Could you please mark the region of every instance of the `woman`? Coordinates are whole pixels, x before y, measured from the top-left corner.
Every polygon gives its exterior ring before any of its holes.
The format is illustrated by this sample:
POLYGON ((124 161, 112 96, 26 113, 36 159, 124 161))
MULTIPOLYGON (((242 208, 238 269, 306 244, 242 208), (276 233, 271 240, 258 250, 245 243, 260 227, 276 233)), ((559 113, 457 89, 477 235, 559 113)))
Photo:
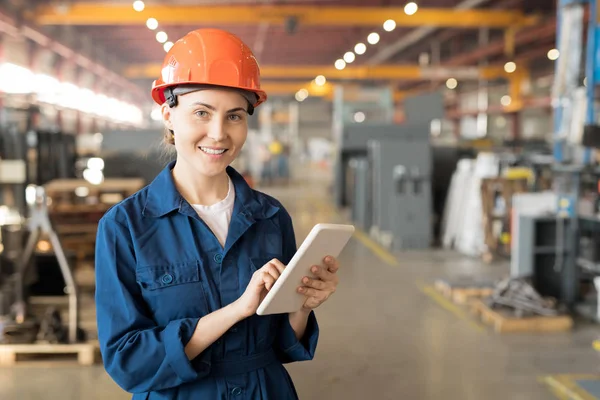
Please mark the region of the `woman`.
POLYGON ((166 167, 151 184, 108 211, 99 223, 96 250, 96 296, 99 340, 106 370, 122 388, 134 394, 133 399, 263 399, 280 400, 297 398, 293 384, 282 363, 313 359, 319 332, 313 310, 334 293, 337 283, 337 261, 330 257, 315 269, 318 279, 305 279, 298 291, 307 297, 302 310, 288 315, 256 316, 256 309, 297 249, 290 215, 277 200, 251 189, 230 165, 246 141, 248 115, 267 98, 260 88, 259 68, 251 51, 236 37, 224 31, 202 29, 191 32, 176 43, 166 55, 161 76, 153 85, 152 97, 162 108, 167 141, 177 151, 177 159, 166 167))

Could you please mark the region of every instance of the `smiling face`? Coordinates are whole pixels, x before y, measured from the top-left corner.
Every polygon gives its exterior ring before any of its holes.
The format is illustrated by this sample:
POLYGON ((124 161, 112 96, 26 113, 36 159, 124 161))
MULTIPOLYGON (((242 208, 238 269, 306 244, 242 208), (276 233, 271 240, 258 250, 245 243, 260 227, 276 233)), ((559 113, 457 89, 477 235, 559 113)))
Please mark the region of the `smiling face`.
POLYGON ((174 140, 177 153, 177 163, 183 163, 194 172, 199 173, 207 177, 214 177, 223 173, 228 165, 237 157, 247 138, 248 101, 239 93, 233 90, 221 89, 206 89, 178 96, 178 105, 171 109, 165 103, 162 107, 163 118, 167 128, 174 131, 174 140))

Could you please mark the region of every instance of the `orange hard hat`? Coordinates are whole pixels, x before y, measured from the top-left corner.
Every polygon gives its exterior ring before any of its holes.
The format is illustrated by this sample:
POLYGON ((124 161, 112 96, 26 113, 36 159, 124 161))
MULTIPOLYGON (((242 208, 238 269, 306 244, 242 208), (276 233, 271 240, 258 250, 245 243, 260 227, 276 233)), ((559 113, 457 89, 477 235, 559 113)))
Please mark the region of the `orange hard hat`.
MULTIPOLYGON (((226 31, 215 29, 198 29, 190 32, 176 42, 166 54, 161 71, 161 76, 153 82, 151 94, 155 102, 161 105, 166 101, 165 90, 183 85, 218 86, 237 89, 255 94, 256 100, 251 106, 256 107, 267 99, 266 92, 260 89, 260 71, 258 63, 251 49, 236 36, 226 31)), ((172 94, 171 90, 167 91, 172 94)))

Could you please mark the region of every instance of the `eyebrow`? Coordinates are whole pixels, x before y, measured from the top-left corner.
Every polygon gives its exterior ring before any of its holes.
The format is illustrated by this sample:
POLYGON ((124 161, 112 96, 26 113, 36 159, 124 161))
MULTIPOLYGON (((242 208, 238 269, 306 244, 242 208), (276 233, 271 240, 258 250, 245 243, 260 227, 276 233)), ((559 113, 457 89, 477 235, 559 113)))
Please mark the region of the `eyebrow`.
MULTIPOLYGON (((200 102, 195 102, 190 105, 190 107, 201 106, 203 106, 213 111, 217 111, 216 108, 208 104, 200 102)), ((238 111, 242 111, 247 112, 247 109, 246 109, 242 107, 236 107, 238 108, 231 109, 226 112, 229 113, 230 113, 238 111)))

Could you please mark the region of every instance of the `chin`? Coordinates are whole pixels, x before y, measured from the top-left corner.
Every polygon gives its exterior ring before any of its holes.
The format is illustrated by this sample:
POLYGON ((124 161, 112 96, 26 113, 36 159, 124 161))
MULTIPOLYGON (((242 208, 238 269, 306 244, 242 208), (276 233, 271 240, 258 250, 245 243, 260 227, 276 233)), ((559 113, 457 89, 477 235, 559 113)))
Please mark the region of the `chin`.
POLYGON ((205 176, 212 177, 218 176, 224 173, 227 167, 231 162, 230 160, 220 160, 217 162, 207 162, 203 160, 194 160, 193 164, 193 168, 199 173, 205 176))

